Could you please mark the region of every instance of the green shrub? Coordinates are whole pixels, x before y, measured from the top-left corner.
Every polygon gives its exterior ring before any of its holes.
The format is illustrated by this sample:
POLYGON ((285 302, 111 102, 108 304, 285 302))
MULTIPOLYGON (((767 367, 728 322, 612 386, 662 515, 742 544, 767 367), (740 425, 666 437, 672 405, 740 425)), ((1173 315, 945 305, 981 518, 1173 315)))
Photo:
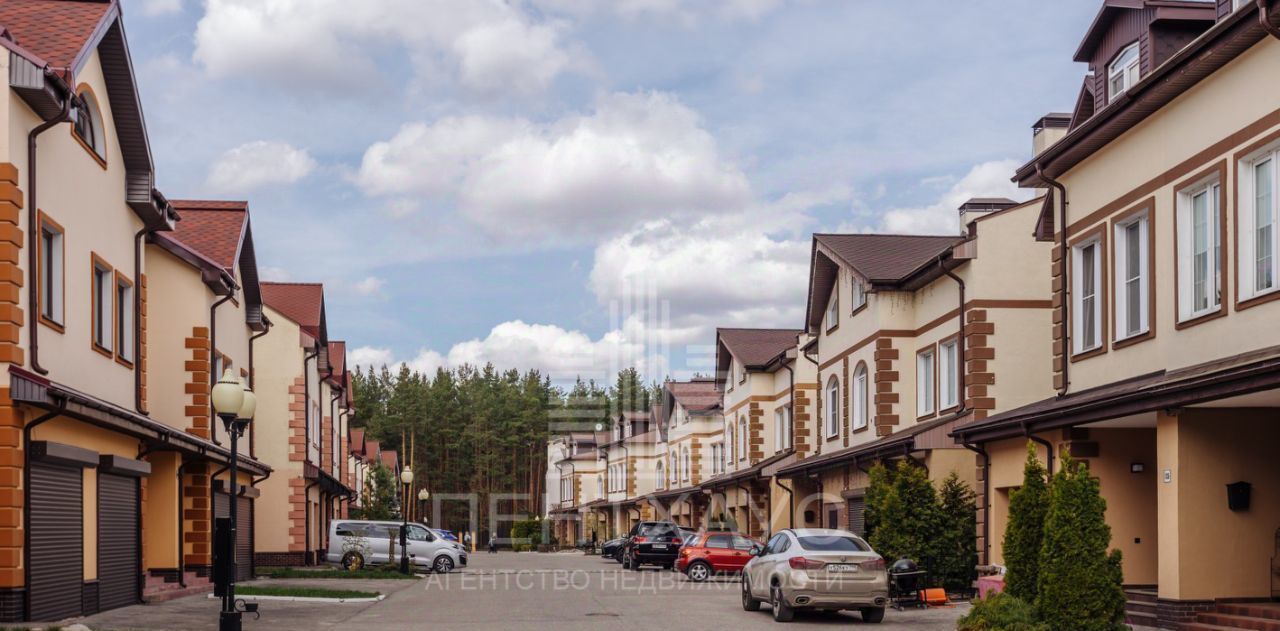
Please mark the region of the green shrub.
POLYGON ((871 471, 871 485, 880 487, 874 491, 868 490, 868 496, 874 498, 874 512, 876 527, 868 541, 875 550, 891 563, 897 559, 906 557, 926 565, 928 561, 936 561, 938 556, 938 542, 943 522, 936 492, 925 470, 906 460, 898 460, 888 468, 878 465, 871 471))
POLYGON ((1064 451, 1062 469, 1051 479, 1049 508, 1045 517, 1043 542, 1039 561, 1040 571, 1035 609, 1037 617, 1052 631, 1111 631, 1123 628, 1125 598, 1121 584, 1120 556, 1118 552, 1107 553, 1111 538, 1110 528, 1105 521, 1106 501, 1101 497, 1099 483, 1082 464, 1075 462, 1064 451))
POLYGON ((1004 560, 1007 567, 1004 592, 1027 603, 1035 602, 1040 571, 1039 562, 1044 532, 1044 522, 1049 500, 1046 482, 1047 472, 1038 459, 1035 443, 1028 441, 1023 485, 1010 494, 1009 517, 1003 541, 1004 560))
POLYGON ((1037 622, 1031 605, 1007 593, 990 594, 986 599, 975 601, 970 611, 958 621, 957 631, 1046 631, 1047 627, 1037 622))
POLYGON ((974 492, 953 472, 944 480, 939 492, 941 516, 941 529, 936 539, 937 547, 934 573, 946 590, 956 592, 970 589, 976 577, 977 554, 976 539, 976 501, 974 492))
POLYGON ((527 547, 540 545, 542 542, 542 523, 540 519, 532 518, 513 523, 511 534, 512 539, 523 544, 527 547))

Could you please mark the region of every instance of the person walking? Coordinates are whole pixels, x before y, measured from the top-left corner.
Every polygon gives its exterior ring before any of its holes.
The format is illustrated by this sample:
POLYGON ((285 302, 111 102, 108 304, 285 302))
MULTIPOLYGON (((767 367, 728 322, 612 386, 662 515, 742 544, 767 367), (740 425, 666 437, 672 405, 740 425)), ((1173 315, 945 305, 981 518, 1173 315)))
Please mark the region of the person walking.
POLYGON ((497 540, 496 533, 491 533, 489 540, 489 554, 497 554, 497 540))
POLYGON ((471 536, 469 531, 463 531, 463 540, 464 548, 469 552, 473 552, 471 541, 471 536))

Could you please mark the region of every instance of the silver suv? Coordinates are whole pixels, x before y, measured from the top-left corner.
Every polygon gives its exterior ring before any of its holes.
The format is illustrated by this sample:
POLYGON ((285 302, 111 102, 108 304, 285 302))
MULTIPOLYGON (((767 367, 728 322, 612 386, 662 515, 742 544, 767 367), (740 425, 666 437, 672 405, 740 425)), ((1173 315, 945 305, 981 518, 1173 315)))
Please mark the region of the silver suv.
MULTIPOLYGON (((326 557, 328 562, 350 570, 357 569, 370 564, 398 564, 401 557, 400 542, 401 521, 340 520, 333 522, 330 528, 329 545, 326 557)), ((410 523, 407 527, 407 548, 413 567, 445 573, 467 565, 467 553, 460 544, 446 540, 420 524, 410 523)))
POLYGON ((788 529, 776 533, 763 548, 752 548, 753 557, 746 565, 742 574, 742 605, 746 611, 758 611, 762 602, 770 602, 774 619, 780 622, 791 621, 796 609, 834 610, 859 610, 864 622, 877 623, 882 621, 888 600, 888 582, 885 561, 861 538, 847 531, 830 529, 788 529))

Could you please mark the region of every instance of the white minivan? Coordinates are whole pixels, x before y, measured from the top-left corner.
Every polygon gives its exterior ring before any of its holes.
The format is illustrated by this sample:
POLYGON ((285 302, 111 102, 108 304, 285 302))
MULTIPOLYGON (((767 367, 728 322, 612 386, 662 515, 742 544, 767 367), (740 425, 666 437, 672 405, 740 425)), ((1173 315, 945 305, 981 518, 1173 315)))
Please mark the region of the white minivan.
MULTIPOLYGON (((369 565, 398 564, 401 558, 400 535, 401 522, 393 521, 340 520, 331 523, 327 561, 349 570, 356 569, 369 565)), ((460 544, 446 540, 421 524, 409 523, 407 527, 407 548, 413 567, 445 573, 467 565, 467 553, 460 544)))

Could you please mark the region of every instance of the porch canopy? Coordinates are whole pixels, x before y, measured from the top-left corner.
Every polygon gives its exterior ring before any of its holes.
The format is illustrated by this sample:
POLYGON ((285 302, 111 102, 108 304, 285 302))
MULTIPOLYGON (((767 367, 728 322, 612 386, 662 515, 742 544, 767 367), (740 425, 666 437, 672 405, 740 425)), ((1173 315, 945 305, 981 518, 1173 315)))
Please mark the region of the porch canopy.
POLYGON ((799 460, 777 470, 777 476, 793 478, 828 469, 874 462, 887 458, 909 456, 912 452, 942 448, 953 448, 957 446, 948 433, 970 416, 968 412, 948 415, 940 418, 917 424, 871 442, 841 449, 799 460))
POLYGON ((972 444, 1033 434, 1161 410, 1169 410, 1280 388, 1280 345, 1182 368, 1158 371, 1098 387, 1040 401, 956 428, 950 434, 963 444, 972 444))

